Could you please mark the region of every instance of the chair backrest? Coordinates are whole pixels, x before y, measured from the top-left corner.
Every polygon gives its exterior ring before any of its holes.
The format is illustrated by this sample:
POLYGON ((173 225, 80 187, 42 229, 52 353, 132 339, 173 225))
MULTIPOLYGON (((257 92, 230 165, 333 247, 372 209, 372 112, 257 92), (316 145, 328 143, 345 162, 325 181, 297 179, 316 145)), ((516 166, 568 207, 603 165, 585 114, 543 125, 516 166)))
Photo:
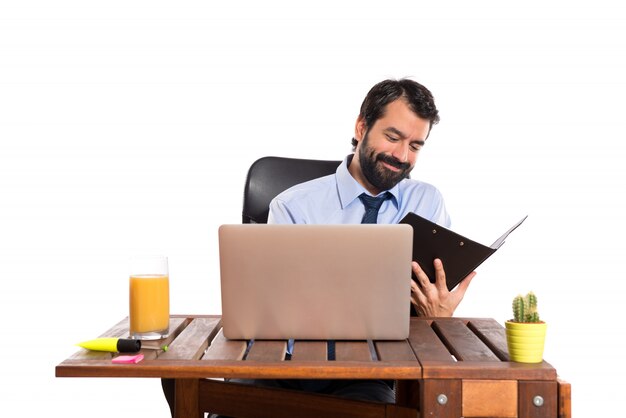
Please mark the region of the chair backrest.
POLYGON ((242 218, 242 223, 267 223, 270 202, 278 194, 294 185, 323 176, 335 173, 341 161, 316 160, 276 157, 262 157, 254 162, 249 169, 245 184, 242 218))

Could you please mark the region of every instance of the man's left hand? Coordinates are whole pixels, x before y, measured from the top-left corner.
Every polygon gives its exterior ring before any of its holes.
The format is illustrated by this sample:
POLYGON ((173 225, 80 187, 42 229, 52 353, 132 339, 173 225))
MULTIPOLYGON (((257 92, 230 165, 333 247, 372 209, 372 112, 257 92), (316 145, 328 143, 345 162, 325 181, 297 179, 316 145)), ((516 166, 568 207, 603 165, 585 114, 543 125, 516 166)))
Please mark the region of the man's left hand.
POLYGON ((451 317, 463 298, 468 287, 476 272, 472 272, 460 282, 456 288, 451 291, 447 289, 445 272, 442 263, 440 259, 435 259, 433 263, 435 270, 435 284, 431 283, 427 275, 416 262, 412 262, 412 268, 418 281, 411 280, 411 300, 417 311, 420 316, 431 317, 451 317))

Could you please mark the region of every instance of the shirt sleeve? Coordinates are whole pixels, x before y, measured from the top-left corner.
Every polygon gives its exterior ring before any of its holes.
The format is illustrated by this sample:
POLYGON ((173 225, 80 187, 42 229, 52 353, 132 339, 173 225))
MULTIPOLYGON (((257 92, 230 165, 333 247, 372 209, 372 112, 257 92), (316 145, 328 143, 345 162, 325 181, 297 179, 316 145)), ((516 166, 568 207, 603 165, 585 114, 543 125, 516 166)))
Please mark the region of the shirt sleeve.
POLYGON ((295 218, 286 203, 283 201, 275 198, 270 203, 268 219, 267 224, 296 224, 295 218))

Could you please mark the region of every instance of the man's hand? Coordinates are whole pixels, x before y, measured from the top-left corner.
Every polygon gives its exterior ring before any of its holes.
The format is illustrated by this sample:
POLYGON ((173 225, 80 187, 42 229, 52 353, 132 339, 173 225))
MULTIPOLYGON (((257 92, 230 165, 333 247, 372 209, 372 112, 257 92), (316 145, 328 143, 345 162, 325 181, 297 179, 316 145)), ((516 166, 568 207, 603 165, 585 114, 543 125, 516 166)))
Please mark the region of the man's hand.
POLYGON ((435 284, 431 283, 428 277, 416 262, 412 262, 412 268, 418 281, 411 280, 411 300, 417 311, 420 316, 433 317, 451 317, 464 296, 467 289, 476 272, 471 273, 461 281, 455 289, 448 291, 446 284, 445 272, 442 263, 440 259, 435 259, 433 263, 435 270, 435 284))

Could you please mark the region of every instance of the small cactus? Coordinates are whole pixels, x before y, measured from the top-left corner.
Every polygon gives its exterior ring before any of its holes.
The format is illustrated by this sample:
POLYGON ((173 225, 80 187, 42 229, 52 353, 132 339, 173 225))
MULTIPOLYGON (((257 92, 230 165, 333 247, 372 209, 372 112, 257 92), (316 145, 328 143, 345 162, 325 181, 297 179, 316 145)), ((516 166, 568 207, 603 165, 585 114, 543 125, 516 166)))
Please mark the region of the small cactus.
POLYGON ((541 322, 537 309, 537 297, 533 292, 529 292, 526 296, 519 295, 514 298, 512 306, 514 318, 513 319, 514 322, 523 322, 528 323, 541 322))

